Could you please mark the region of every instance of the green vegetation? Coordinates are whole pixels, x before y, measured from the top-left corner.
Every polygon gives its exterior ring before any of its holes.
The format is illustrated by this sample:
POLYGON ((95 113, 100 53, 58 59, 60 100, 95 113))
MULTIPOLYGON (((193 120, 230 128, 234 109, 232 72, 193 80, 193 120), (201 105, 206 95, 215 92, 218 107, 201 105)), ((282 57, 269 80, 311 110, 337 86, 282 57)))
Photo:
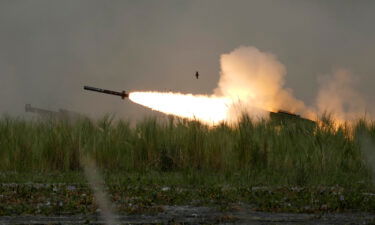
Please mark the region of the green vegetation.
POLYGON ((54 213, 66 211, 83 213, 96 211, 92 201, 92 195, 83 176, 81 159, 88 157, 94 160, 103 173, 113 200, 118 204, 119 211, 136 212, 141 209, 159 210, 158 205, 169 204, 212 204, 227 209, 231 203, 242 202, 254 205, 254 209, 265 210, 311 212, 326 210, 331 211, 354 210, 375 211, 375 196, 369 193, 374 192, 373 177, 370 164, 361 149, 361 137, 366 136, 375 144, 375 122, 360 120, 356 124, 335 125, 329 117, 321 120, 317 126, 296 121, 289 123, 279 123, 275 121, 267 121, 253 122, 249 117, 243 117, 242 121, 233 128, 224 124, 214 127, 209 127, 196 121, 186 121, 171 117, 166 121, 159 121, 154 118, 148 118, 133 126, 127 121, 116 121, 108 116, 96 121, 85 119, 75 121, 53 120, 28 120, 6 117, 0 118, 0 183, 0 215, 16 213, 54 213), (51 204, 44 210, 39 211, 31 205, 46 201, 63 201, 51 204), (28 182, 51 184, 38 189, 27 185, 28 182), (10 187, 4 183, 22 183, 10 187), (70 185, 74 185, 74 190, 65 189, 70 185), (52 191, 57 184, 63 187, 52 191), (82 194, 89 197, 80 198, 82 194))
POLYGON ((371 173, 360 149, 358 134, 365 132, 375 137, 375 123, 360 121, 353 126, 343 125, 337 128, 330 119, 324 119, 320 126, 312 127, 302 123, 278 124, 271 121, 252 122, 247 116, 236 126, 232 128, 224 124, 211 128, 195 121, 190 122, 173 118, 166 122, 159 122, 154 118, 146 119, 133 127, 126 121, 113 121, 109 116, 97 121, 87 119, 71 122, 62 120, 30 121, 15 118, 3 117, 0 121, 0 171, 33 172, 65 172, 81 170, 81 157, 88 156, 95 160, 100 169, 110 172, 137 172, 146 173, 150 171, 171 172, 180 172, 187 177, 203 175, 206 181, 206 174, 218 174, 225 180, 242 184, 265 185, 351 185, 358 182, 371 183, 371 173))

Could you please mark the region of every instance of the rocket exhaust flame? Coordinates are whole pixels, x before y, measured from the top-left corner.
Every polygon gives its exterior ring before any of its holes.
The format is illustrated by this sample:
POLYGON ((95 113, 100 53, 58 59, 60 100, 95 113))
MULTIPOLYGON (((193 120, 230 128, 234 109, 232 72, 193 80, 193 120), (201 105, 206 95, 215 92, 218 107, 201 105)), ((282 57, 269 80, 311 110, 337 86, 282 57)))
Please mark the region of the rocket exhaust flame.
POLYGON ((198 95, 176 93, 168 92, 132 92, 128 95, 130 100, 136 103, 147 107, 153 110, 168 114, 190 119, 196 119, 209 124, 216 124, 225 121, 228 116, 228 112, 231 102, 229 98, 212 96, 198 95))
POLYGON ((198 95, 176 93, 168 92, 134 92, 128 93, 124 91, 120 92, 87 86, 84 86, 84 90, 92 91, 107 94, 121 96, 122 99, 127 98, 136 103, 144 106, 156 111, 189 119, 196 119, 202 122, 213 125, 227 120, 229 109, 231 105, 229 98, 212 96, 198 95))

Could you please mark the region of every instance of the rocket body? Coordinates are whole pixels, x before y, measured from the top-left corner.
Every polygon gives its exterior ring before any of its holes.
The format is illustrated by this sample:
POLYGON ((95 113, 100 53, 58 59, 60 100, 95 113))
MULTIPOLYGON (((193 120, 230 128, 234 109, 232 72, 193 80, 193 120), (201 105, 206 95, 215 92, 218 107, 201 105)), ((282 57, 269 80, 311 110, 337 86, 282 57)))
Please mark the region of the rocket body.
POLYGON ((120 96, 122 99, 130 97, 129 96, 129 94, 124 91, 120 92, 104 89, 88 86, 84 86, 84 90, 86 90, 98 92, 102 93, 107 94, 113 95, 120 96))

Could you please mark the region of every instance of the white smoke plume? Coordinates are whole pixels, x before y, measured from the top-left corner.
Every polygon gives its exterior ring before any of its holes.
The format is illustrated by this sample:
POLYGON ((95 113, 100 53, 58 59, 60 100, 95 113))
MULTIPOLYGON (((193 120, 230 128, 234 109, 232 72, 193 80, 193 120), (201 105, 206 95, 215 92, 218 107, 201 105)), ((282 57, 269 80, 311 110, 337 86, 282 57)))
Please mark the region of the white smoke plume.
MULTIPOLYGON (((295 98, 292 93, 292 90, 284 87, 286 71, 284 65, 277 60, 276 56, 270 53, 260 51, 254 47, 240 47, 227 54, 221 55, 221 74, 218 86, 214 91, 215 95, 228 97, 241 103, 242 108, 252 115, 259 116, 269 115, 263 110, 272 111, 276 111, 280 109, 286 110, 307 116, 309 111, 302 101, 295 98)), ((239 110, 231 110, 231 117, 238 117, 239 110)))
POLYGON ((276 56, 270 53, 262 52, 254 47, 240 47, 227 54, 221 55, 221 74, 218 86, 214 91, 215 95, 228 97, 239 101, 241 105, 241 110, 230 110, 230 120, 238 119, 238 112, 245 109, 250 115, 261 116, 269 115, 262 110, 273 111, 286 110, 314 120, 326 113, 330 113, 337 122, 352 121, 364 116, 370 117, 375 110, 367 105, 364 97, 355 87, 356 81, 348 70, 344 69, 337 69, 330 76, 322 77, 318 80, 319 84, 315 105, 310 107, 306 106, 304 102, 293 96, 292 90, 284 86, 285 82, 286 70, 285 66, 277 60, 276 56))

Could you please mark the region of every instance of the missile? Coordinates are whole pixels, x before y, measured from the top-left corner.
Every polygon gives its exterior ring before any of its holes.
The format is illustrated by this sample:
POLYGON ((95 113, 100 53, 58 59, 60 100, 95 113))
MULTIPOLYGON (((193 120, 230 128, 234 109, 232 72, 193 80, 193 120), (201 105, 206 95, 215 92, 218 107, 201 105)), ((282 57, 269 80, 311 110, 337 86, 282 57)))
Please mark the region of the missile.
POLYGON ((124 91, 120 92, 109 90, 93 87, 88 86, 84 86, 84 90, 86 90, 98 92, 107 94, 120 96, 122 99, 130 97, 129 96, 129 94, 124 91))

